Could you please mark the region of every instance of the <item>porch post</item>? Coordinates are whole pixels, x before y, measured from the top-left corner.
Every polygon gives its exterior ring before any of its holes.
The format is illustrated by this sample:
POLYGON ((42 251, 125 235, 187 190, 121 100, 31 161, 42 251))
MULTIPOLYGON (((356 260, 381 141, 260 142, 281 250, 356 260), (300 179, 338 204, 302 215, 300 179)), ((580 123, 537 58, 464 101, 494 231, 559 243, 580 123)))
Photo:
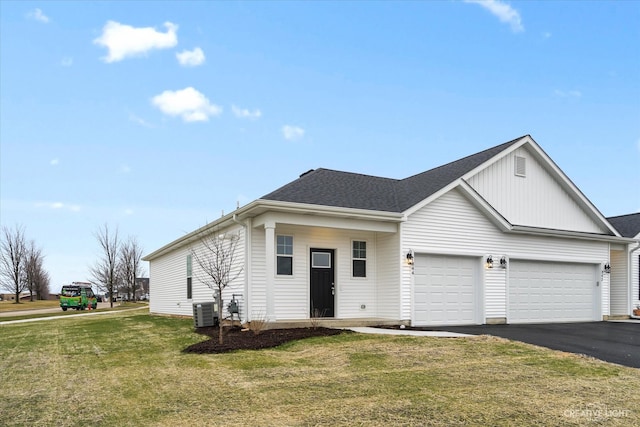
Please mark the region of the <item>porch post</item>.
POLYGON ((274 298, 275 257, 275 223, 269 222, 271 223, 265 223, 265 246, 266 278, 266 321, 275 321, 274 298))

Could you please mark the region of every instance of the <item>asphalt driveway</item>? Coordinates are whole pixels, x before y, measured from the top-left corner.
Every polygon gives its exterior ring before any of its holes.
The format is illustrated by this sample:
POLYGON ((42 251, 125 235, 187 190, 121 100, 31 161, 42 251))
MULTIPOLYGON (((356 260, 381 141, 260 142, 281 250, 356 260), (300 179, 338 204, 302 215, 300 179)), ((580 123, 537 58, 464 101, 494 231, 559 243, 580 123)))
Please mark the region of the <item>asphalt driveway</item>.
POLYGON ((458 326, 452 327, 432 328, 434 329, 476 335, 492 335, 545 347, 552 349, 579 354, 584 354, 601 360, 635 368, 640 368, 640 322, 590 322, 584 323, 496 325, 458 326))

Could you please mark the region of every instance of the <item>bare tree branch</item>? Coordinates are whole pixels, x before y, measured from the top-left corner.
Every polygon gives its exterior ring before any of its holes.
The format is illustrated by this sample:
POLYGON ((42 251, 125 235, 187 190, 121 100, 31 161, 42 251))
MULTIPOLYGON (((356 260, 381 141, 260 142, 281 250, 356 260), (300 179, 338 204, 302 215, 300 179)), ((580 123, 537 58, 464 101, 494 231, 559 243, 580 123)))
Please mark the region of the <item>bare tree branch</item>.
POLYGON ((90 270, 91 277, 91 281, 101 289, 106 290, 109 294, 111 307, 113 307, 113 296, 117 285, 118 273, 118 255, 120 244, 118 237, 118 229, 116 228, 115 232, 110 233, 108 225, 104 224, 103 228, 99 228, 94 235, 100 246, 102 253, 101 257, 90 270))
POLYGON ((121 282, 125 288, 129 300, 135 300, 136 298, 137 285, 136 280, 142 273, 141 262, 143 251, 136 238, 130 236, 121 246, 119 256, 119 270, 121 277, 121 282))
POLYGON ((46 298, 49 293, 49 275, 44 269, 44 256, 41 249, 36 246, 35 241, 31 240, 27 246, 25 268, 25 275, 27 287, 30 293, 30 298, 33 302, 34 297, 41 300, 46 298))
MULTIPOLYGON (((243 270, 243 266, 236 261, 236 252, 240 239, 239 234, 230 234, 226 233, 220 234, 216 228, 212 231, 202 232, 197 241, 197 245, 190 247, 190 252, 199 269, 195 269, 197 278, 214 292, 214 296, 218 302, 218 318, 222 320, 223 305, 222 292, 231 282, 239 277, 243 270)), ((219 332, 219 342, 223 344, 223 332, 222 323, 220 323, 219 332)))
POLYGON ((16 225, 13 231, 7 227, 2 227, 2 232, 0 246, 0 281, 3 288, 14 293, 15 297, 16 303, 20 303, 20 293, 26 289, 27 285, 25 274, 25 266, 27 258, 27 247, 25 237, 24 227, 16 225))

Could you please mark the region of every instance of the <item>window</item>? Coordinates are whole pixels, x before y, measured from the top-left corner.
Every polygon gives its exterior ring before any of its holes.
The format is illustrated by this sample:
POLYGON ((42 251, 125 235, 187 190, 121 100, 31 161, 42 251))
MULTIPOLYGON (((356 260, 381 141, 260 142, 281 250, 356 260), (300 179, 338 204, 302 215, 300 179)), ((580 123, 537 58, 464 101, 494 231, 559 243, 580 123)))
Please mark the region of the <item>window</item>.
POLYGON ((287 236, 277 235, 277 264, 276 271, 277 275, 292 275, 293 255, 293 236, 287 236))
POLYGON ((187 255, 187 299, 192 299, 192 257, 191 255, 187 255))
POLYGON ((366 277, 366 241, 352 241, 352 273, 353 277, 366 277))
POLYGON ((331 254, 327 252, 312 252, 312 268, 331 268, 331 254))

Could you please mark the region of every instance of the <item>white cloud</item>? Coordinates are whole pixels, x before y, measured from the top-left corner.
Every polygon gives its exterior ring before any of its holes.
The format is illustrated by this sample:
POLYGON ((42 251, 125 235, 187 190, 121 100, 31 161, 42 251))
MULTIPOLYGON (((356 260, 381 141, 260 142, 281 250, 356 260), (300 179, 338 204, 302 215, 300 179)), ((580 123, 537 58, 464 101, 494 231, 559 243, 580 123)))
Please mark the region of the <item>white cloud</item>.
POLYGON ((154 126, 143 119, 139 117, 132 113, 130 113, 129 116, 129 120, 140 125, 144 127, 151 128, 155 127, 154 126))
POLYGON ((502 22, 510 25, 513 32, 520 32, 524 31, 524 27, 522 24, 519 12, 508 4, 500 0, 463 0, 467 3, 472 3, 477 4, 486 9, 495 16, 502 22))
POLYGON ((556 89, 553 94, 558 97, 567 98, 579 98, 583 95, 580 91, 576 90, 564 91, 556 89))
POLYGON ((124 214, 128 216, 132 215, 134 214, 134 210, 132 209, 128 208, 124 210, 124 214))
POLYGON ((120 61, 128 57, 141 56, 154 49, 162 49, 175 47, 177 43, 177 38, 176 33, 178 26, 170 22, 165 22, 164 26, 168 29, 164 34, 151 27, 144 27, 136 28, 128 25, 124 25, 114 21, 108 21, 105 25, 101 36, 93 40, 93 43, 106 47, 109 51, 107 56, 102 58, 107 63, 120 61))
POLYGON ((543 38, 547 39, 552 37, 552 33, 548 31, 542 33, 543 38))
POLYGON ((157 107, 164 113, 171 116, 180 116, 185 122, 208 121, 210 116, 216 116, 222 114, 222 108, 212 103, 201 93, 196 90, 192 87, 188 87, 184 89, 176 91, 165 91, 161 94, 153 97, 151 101, 153 105, 157 107))
POLYGON ((68 205, 62 202, 39 202, 34 205, 39 208, 46 208, 54 210, 67 210, 73 212, 79 212, 82 208, 78 205, 68 205))
POLYGON ((55 166, 57 166, 59 163, 59 159, 57 158, 55 158, 50 161, 50 165, 55 166))
POLYGON ((305 130, 296 126, 286 125, 282 127, 282 132, 285 139, 290 141, 294 141, 299 139, 303 137, 305 133, 305 130))
POLYGON ((27 17, 34 20, 39 21, 37 22, 48 23, 51 19, 43 13, 41 9, 37 8, 27 13, 27 17))
POLYGON ((191 51, 185 50, 179 53, 176 53, 176 57, 180 65, 188 67, 193 67, 201 65, 205 62, 205 57, 204 53, 201 48, 197 47, 191 51))
POLYGON ((260 118, 262 115, 261 111, 258 109, 251 111, 247 109, 243 109, 234 105, 232 105, 232 111, 234 115, 238 118, 241 118, 256 119, 260 118))
POLYGON ((65 57, 61 60, 60 64, 65 67, 69 67, 73 65, 73 58, 69 57, 65 57))
POLYGON ((122 164, 120 167, 119 172, 123 174, 127 174, 131 172, 131 167, 126 164, 122 164))

